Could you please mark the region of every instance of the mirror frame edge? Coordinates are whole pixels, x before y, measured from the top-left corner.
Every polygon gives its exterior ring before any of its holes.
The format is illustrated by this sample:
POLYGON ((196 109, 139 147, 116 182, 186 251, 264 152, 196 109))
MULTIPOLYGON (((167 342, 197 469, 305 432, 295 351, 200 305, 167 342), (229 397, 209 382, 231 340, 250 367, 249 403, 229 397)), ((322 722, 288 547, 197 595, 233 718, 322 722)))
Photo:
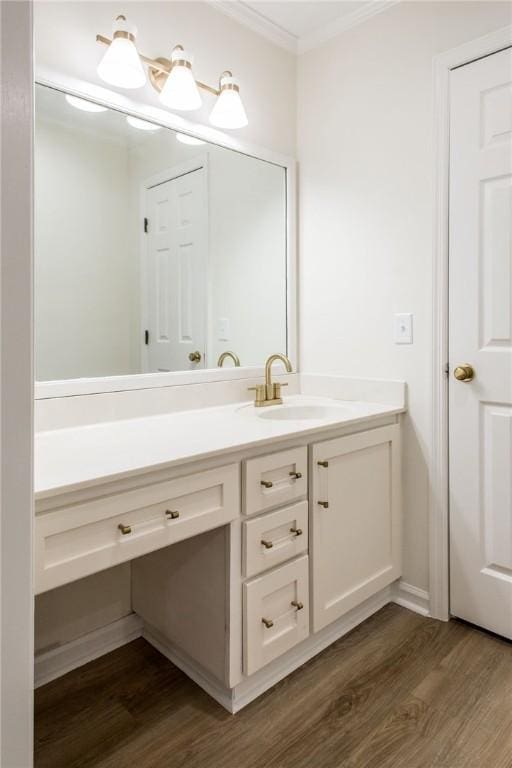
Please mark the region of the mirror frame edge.
MULTIPOLYGON (((34 86, 39 85, 93 101, 105 107, 151 121, 170 129, 188 134, 206 141, 282 167, 285 171, 286 203, 286 317, 287 355, 292 364, 294 374, 299 372, 298 350, 297 243, 297 163, 296 159, 239 139, 199 123, 195 123, 170 112, 135 101, 125 95, 64 74, 37 68, 34 79, 34 86)), ((162 373, 149 373, 49 381, 35 381, 35 400, 73 396, 165 387, 197 383, 205 383, 257 378, 264 375, 264 363, 260 367, 218 368, 162 373)))

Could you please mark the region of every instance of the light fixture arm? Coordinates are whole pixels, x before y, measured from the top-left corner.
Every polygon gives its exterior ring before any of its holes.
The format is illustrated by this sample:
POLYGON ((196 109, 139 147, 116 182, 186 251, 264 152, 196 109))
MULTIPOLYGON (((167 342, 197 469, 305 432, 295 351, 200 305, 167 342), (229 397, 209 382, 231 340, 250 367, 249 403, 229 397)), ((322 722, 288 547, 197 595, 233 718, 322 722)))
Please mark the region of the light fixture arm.
MULTIPOLYGON (((168 76, 171 70, 173 65, 171 61, 163 58, 153 59, 144 55, 139 52, 139 57, 149 68, 150 81, 155 89, 160 91, 162 87, 162 75, 168 76)), ((198 87, 218 97, 221 91, 200 81, 195 80, 198 87)), ((113 40, 97 33, 96 41, 106 46, 110 46, 113 40)), ((177 45, 174 50, 183 50, 183 46, 177 45)))

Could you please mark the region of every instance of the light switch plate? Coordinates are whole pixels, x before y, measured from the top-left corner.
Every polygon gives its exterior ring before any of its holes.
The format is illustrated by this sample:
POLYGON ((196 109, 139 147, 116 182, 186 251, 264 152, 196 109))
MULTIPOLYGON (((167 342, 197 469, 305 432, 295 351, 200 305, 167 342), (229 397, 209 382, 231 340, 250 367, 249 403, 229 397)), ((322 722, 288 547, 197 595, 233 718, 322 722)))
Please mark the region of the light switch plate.
POLYGON ((230 322, 228 318, 220 318, 218 321, 218 341, 229 341, 231 333, 230 332, 230 322))
POLYGON ((394 315, 394 340, 396 344, 413 344, 413 315, 410 313, 400 313, 394 315))

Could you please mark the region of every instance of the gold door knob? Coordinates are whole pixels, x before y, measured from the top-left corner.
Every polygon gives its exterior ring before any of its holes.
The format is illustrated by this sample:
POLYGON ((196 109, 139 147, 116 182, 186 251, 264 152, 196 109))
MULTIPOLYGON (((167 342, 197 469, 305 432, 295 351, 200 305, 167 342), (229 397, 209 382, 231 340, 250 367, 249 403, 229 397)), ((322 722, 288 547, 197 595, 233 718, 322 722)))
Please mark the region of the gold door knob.
POLYGON ((473 380, 475 373, 473 367, 467 363, 463 363, 455 368, 454 372, 454 376, 456 380, 463 382, 468 382, 473 380))
POLYGON ((188 357, 189 357, 190 362, 194 363, 198 363, 201 361, 202 357, 201 353, 199 351, 195 351, 190 353, 188 357))

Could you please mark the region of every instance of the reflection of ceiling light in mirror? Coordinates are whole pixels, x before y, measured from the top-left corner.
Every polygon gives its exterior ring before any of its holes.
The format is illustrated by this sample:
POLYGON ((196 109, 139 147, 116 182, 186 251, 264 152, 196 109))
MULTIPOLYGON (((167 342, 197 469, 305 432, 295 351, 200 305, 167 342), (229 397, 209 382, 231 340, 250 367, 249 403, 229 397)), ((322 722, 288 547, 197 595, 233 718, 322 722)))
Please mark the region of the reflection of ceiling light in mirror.
POLYGON ((186 134, 180 133, 176 133, 176 139, 180 142, 184 144, 196 146, 206 144, 203 140, 197 138, 186 134))
POLYGON ((161 102, 169 108, 185 111, 196 110, 201 107, 202 102, 196 82, 192 73, 192 66, 190 58, 182 48, 176 47, 173 51, 171 57, 171 70, 166 80, 159 97, 161 102))
POLYGON ((67 94, 65 96, 67 102, 72 106, 76 108, 86 112, 97 113, 107 111, 107 107, 102 106, 93 102, 85 100, 81 98, 67 94))
POLYGON ((97 71, 101 79, 111 85, 128 89, 142 87, 146 81, 146 75, 135 44, 137 30, 134 26, 127 23, 126 17, 121 15, 116 18, 113 29, 113 38, 104 56, 98 66, 97 71))
POLYGON ((129 115, 126 118, 129 125, 140 130, 151 131, 157 131, 161 129, 161 126, 129 115))
POLYGON ((248 120, 239 92, 239 87, 238 83, 228 71, 221 75, 220 82, 220 94, 217 98, 209 118, 210 121, 214 126, 225 129, 235 129, 244 127, 248 124, 248 120))

